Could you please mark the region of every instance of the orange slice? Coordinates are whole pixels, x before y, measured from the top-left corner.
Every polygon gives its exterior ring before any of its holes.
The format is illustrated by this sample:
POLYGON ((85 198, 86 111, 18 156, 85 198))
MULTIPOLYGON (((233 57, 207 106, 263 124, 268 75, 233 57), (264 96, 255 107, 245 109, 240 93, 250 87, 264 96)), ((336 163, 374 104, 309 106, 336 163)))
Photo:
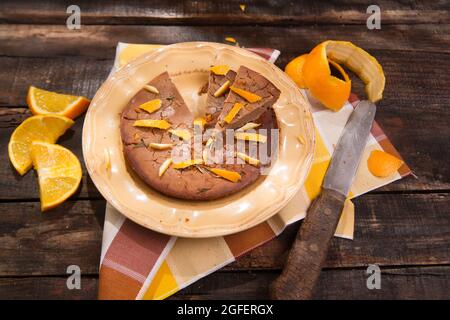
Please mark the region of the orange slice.
POLYGON ((367 161, 368 168, 371 173, 375 176, 380 177, 388 177, 392 175, 402 166, 404 162, 396 157, 390 154, 380 150, 375 150, 371 152, 371 153, 367 161))
POLYGON ((304 54, 289 62, 286 66, 285 69, 286 74, 301 88, 306 88, 306 85, 303 78, 302 70, 308 54, 304 54))
POLYGON ((82 176, 82 171, 80 163, 76 156, 69 150, 61 146, 44 142, 34 141, 31 145, 31 156, 34 167, 37 171, 38 175, 39 183, 41 206, 41 210, 45 211, 55 207, 63 202, 76 192, 79 186, 82 176))
POLYGON ((36 115, 51 114, 63 115, 69 118, 74 119, 83 113, 89 107, 90 100, 85 97, 61 94, 44 90, 31 86, 29 87, 27 98, 27 103, 32 113, 36 115))
POLYGON ((231 86, 230 89, 231 90, 240 96, 245 99, 249 102, 252 103, 260 101, 263 98, 259 96, 246 90, 238 88, 234 86, 231 86))
POLYGON ((223 169, 215 168, 209 168, 210 171, 219 176, 225 179, 235 183, 241 180, 241 176, 240 174, 236 172, 223 169))
POLYGON ((32 167, 32 161, 30 155, 30 149, 32 141, 39 141, 52 143, 56 142, 59 137, 65 133, 65 131, 73 125, 74 121, 64 116, 58 115, 38 115, 27 118, 16 128, 11 136, 8 147, 9 158, 12 164, 19 174, 23 175, 32 167))

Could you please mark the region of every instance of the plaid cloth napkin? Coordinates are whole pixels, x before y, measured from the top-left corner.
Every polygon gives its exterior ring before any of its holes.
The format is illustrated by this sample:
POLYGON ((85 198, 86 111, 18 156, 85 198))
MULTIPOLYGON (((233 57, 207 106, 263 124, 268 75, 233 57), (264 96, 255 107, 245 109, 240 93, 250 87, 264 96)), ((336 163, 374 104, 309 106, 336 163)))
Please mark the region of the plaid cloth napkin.
MULTIPOLYGON (((276 237, 290 224, 304 218, 308 207, 320 191, 320 187, 336 143, 347 120, 358 101, 356 95, 351 95, 350 100, 338 113, 325 109, 313 98, 304 91, 310 102, 316 127, 316 146, 312 168, 304 186, 285 208, 268 220, 248 230, 231 235, 212 238, 196 239, 170 237, 144 228, 127 219, 107 203, 100 264, 99 299, 163 299, 186 287, 201 278, 236 260, 240 256, 276 237)), ((387 178, 377 178, 368 172, 366 163, 370 152, 375 149, 383 150, 400 157, 377 123, 374 124, 350 193, 350 199, 408 175, 410 171, 405 163, 396 174, 387 178)), ((160 47, 159 45, 142 45, 119 43, 117 49, 113 72, 135 57, 160 47)), ((351 201, 347 199, 335 236, 353 240, 354 220, 354 208, 351 201)), ((280 53, 278 50, 263 48, 247 48, 274 63, 280 53)))

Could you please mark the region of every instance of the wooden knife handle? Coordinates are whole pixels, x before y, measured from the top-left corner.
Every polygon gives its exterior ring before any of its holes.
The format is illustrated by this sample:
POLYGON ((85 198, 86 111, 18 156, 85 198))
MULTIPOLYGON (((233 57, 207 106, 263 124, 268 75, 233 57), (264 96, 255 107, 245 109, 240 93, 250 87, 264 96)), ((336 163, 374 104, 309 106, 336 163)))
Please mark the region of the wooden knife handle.
POLYGON ((302 300, 311 298, 323 264, 326 258, 327 253, 330 241, 334 234, 343 208, 346 197, 335 191, 327 189, 322 189, 322 193, 317 197, 310 207, 307 214, 292 246, 282 274, 272 283, 271 290, 271 297, 275 299, 302 300))

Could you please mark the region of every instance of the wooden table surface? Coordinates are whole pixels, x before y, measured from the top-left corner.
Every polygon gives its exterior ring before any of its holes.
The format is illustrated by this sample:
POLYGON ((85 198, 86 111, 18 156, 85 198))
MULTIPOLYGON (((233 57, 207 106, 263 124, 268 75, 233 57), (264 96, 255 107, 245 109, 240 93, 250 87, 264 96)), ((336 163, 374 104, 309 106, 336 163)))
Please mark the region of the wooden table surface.
MULTIPOLYGON (((278 48, 282 53, 276 64, 282 68, 295 56, 307 52, 316 44, 327 39, 349 40, 366 49, 378 59, 384 68, 387 80, 384 99, 380 102, 376 119, 417 176, 404 179, 355 199, 356 221, 354 241, 334 239, 315 297, 326 299, 359 299, 450 298, 450 42, 450 3, 446 1, 378 1, 381 11, 381 30, 367 30, 366 0, 339 0, 328 3, 303 0, 289 1, 266 0, 180 1, 76 1, 81 9, 82 30, 69 30, 65 26, 67 2, 41 1, 1 1, 0 9, 0 298, 42 298, 95 299, 97 294, 99 260, 105 204, 83 167, 83 177, 81 189, 61 207, 44 214, 40 214, 37 181, 33 171, 21 178, 11 167, 7 154, 7 145, 13 129, 30 115, 25 100, 28 85, 34 85, 51 90, 92 97, 110 71, 117 41, 166 44, 196 40, 223 42, 226 36, 234 36, 243 47, 260 46, 278 48), (66 267, 73 264, 79 265, 82 272, 82 290, 66 289, 66 267), (381 290, 368 290, 366 286, 368 264, 378 264, 381 268, 381 290), (245 14, 239 10, 239 3, 247 3, 245 14)), ((175 295, 176 299, 247 298, 267 298, 268 283, 279 273, 298 225, 294 224, 279 237, 175 295)), ((81 136, 83 117, 60 141, 82 159, 81 136)), ((360 82, 354 79, 356 93, 365 96, 360 82)))

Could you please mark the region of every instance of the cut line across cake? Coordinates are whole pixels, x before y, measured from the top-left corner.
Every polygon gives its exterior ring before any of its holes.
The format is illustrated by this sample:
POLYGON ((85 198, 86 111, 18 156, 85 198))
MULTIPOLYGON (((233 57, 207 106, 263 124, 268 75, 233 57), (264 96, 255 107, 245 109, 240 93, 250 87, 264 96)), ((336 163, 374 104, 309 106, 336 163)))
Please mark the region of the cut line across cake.
POLYGON ((273 138, 272 133, 278 129, 275 113, 272 107, 280 95, 280 91, 262 75, 244 66, 235 71, 224 65, 211 66, 207 84, 197 94, 207 94, 204 116, 194 117, 167 72, 160 74, 139 90, 122 111, 120 123, 120 130, 124 156, 131 171, 152 188, 168 196, 189 200, 213 200, 233 194, 254 183, 271 164, 278 144, 278 138, 273 138), (223 144, 214 143, 214 149, 209 145, 212 132, 223 144), (267 157, 261 157, 263 149, 267 157))

